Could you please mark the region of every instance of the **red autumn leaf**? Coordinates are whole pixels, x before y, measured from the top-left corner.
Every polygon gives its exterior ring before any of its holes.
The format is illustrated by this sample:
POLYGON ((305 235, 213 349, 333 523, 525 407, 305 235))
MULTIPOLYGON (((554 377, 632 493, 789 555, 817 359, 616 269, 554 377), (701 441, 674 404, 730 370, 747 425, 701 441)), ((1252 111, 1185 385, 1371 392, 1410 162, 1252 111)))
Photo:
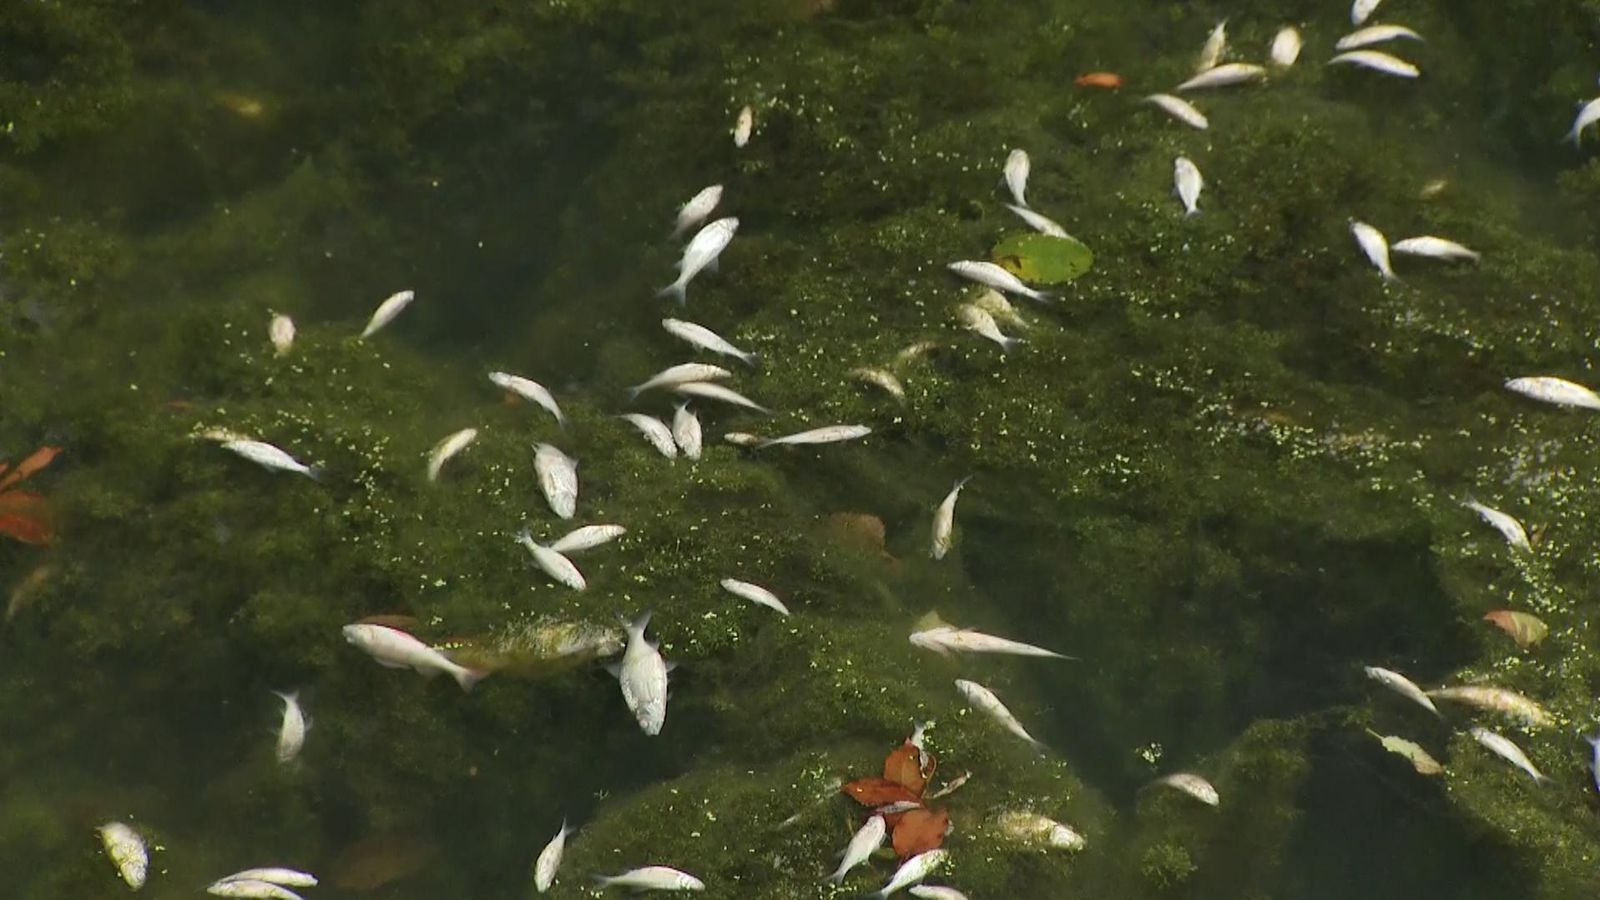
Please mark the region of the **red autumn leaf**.
POLYGON ((940 847, 949 828, 949 813, 945 810, 914 809, 903 814, 893 830, 892 843, 898 857, 904 859, 940 847))
POLYGON ((10 514, 0 514, 0 534, 8 535, 24 543, 36 545, 49 545, 53 539, 53 531, 48 523, 22 515, 10 514))
POLYGON ((863 778, 844 785, 841 790, 853 799, 864 806, 877 807, 902 801, 917 802, 919 797, 901 784, 882 778, 863 778))
POLYGON ((0 491, 3 491, 49 465, 58 454, 62 451, 62 447, 42 446, 20 463, 0 480, 0 491))
POLYGON ((50 517, 52 508, 48 500, 41 495, 33 492, 17 490, 0 494, 0 513, 6 513, 44 519, 50 517))
POLYGON ((926 786, 927 779, 922 770, 919 752, 916 746, 907 741, 885 758, 883 772, 885 779, 902 785, 920 798, 926 786))

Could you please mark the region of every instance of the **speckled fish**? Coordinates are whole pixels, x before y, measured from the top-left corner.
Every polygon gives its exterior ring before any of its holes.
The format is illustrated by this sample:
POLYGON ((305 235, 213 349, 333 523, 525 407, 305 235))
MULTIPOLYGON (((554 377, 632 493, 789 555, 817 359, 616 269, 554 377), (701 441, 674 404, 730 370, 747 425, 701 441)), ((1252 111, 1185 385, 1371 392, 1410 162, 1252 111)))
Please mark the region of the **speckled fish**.
POLYGON ((1361 26, 1373 13, 1381 2, 1381 0, 1353 0, 1350 15, 1352 26, 1361 26))
POLYGON ((1574 143, 1575 147, 1581 147, 1581 135, 1583 131, 1600 120, 1600 97, 1582 103, 1572 126, 1565 139, 1574 143))
POLYGON ((1004 164, 1003 179, 1018 207, 1027 208, 1025 195, 1031 164, 1028 154, 1022 149, 1011 149, 1004 164))
MULTIPOLYGON (((953 540, 954 509, 960 492, 971 476, 966 476, 956 481, 953 487, 937 507, 934 514, 931 539, 930 556, 935 560, 942 560, 951 548, 953 540)), ((916 643, 915 634, 912 643, 916 643)))
POLYGON ((408 633, 388 626, 366 623, 344 625, 342 632, 347 642, 371 656, 379 664, 387 668, 409 668, 427 678, 442 671, 455 679, 464 692, 469 690, 487 674, 461 666, 408 633))
POLYGON ((383 301, 374 313, 360 336, 364 340, 383 328, 395 319, 415 298, 415 293, 411 290, 402 290, 392 295, 383 301))
POLYGON ((1419 774, 1430 775, 1440 774, 1444 771, 1443 766, 1419 745, 1412 741, 1396 736, 1385 736, 1367 728, 1369 734, 1379 741, 1385 750, 1407 759, 1419 774))
POLYGON ((1338 54, 1328 61, 1328 65, 1343 64, 1353 65, 1393 76, 1405 78, 1417 78, 1421 74, 1419 68, 1410 63, 1386 53, 1370 50, 1355 50, 1338 54))
POLYGON ((1546 710, 1533 700, 1511 690, 1487 685, 1465 685, 1428 691, 1428 696, 1437 700, 1446 700, 1463 703, 1482 710, 1500 713, 1529 726, 1546 727, 1553 725, 1555 720, 1546 710))
POLYGON ((968 900, 968 896, 956 889, 946 886, 922 885, 912 885, 908 890, 908 894, 923 900, 968 900))
POLYGON ((1210 126, 1207 117, 1185 99, 1169 94, 1153 94, 1145 97, 1144 101, 1153 104, 1177 120, 1199 130, 1206 130, 1210 126))
POLYGON ((549 549, 564 554, 582 551, 605 544, 625 534, 627 529, 623 526, 610 524, 588 525, 575 529, 548 545, 549 549))
POLYGON ((303 475, 314 480, 320 480, 320 469, 304 465, 285 451, 271 444, 255 440, 230 440, 222 442, 220 446, 268 470, 289 472, 303 475))
POLYGON ((964 328, 999 345, 1003 352, 1009 352, 1024 341, 1020 338, 1007 336, 1001 332, 993 316, 987 311, 973 304, 962 304, 957 309, 958 320, 964 328))
POLYGON ((684 383, 695 382, 705 382, 731 378, 732 374, 729 370, 719 366, 701 363, 684 363, 672 366, 657 373, 645 381, 628 389, 630 399, 636 399, 642 392, 657 388, 673 388, 684 383))
POLYGON ((1167 775, 1156 780, 1155 784, 1176 789, 1207 805, 1218 806, 1220 801, 1220 794, 1206 779, 1193 773, 1181 772, 1167 775))
POLYGON ((542 571, 561 584, 574 590, 581 591, 586 590, 586 579, 571 560, 562 553, 533 541, 527 528, 523 528, 516 537, 517 542, 524 546, 542 571))
POLYGON ((688 230, 697 227, 707 218, 720 202, 723 192, 723 185, 715 184, 702 189, 680 208, 677 214, 672 237, 676 238, 688 230))
POLYGON ((250 879, 238 879, 214 882, 205 891, 210 895, 238 900, 304 900, 301 895, 287 888, 270 882, 250 879))
POLYGON ((668 318, 662 320, 663 328, 670 334, 700 349, 738 359, 749 366, 754 367, 759 364, 759 354, 739 349, 710 329, 696 323, 677 319, 668 318))
POLYGON ((855 380, 877 387, 897 400, 904 401, 906 396, 904 385, 896 375, 883 369, 868 367, 860 367, 851 370, 848 374, 855 380))
POLYGON ((1441 715, 1433 701, 1412 681, 1399 673, 1379 667, 1366 666, 1363 671, 1370 678, 1426 709, 1437 716, 1441 715))
POLYGON ((774 610, 785 616, 790 615, 790 611, 784 603, 773 593, 762 586, 732 578, 725 578, 719 583, 725 590, 737 597, 774 610))
POLYGON ((1531 552, 1532 548, 1525 529, 1519 521, 1511 516, 1473 500, 1468 500, 1463 502, 1467 508, 1475 512, 1486 522, 1499 531, 1510 545, 1518 549, 1531 552))
POLYGON ((998 324, 1002 322, 1010 326, 1025 330, 1030 327, 1028 323, 1005 296, 992 288, 985 288, 971 301, 973 305, 989 313, 998 324))
POLYGON ((1065 238, 1069 236, 1062 226, 1051 219, 1026 207, 1013 204, 1006 204, 1007 208, 1021 218, 1028 226, 1041 233, 1046 235, 1065 238))
POLYGON ((558 448, 548 444, 540 443, 536 444, 535 467, 540 488, 553 512, 560 518, 569 519, 574 515, 578 492, 577 463, 558 448))
POLYGON ((1335 49, 1342 51, 1359 49, 1398 39, 1411 39, 1422 42, 1421 35, 1408 27, 1396 25, 1375 25, 1359 29, 1344 36, 1336 42, 1335 49))
POLYGON ((303 871, 282 867, 263 867, 243 870, 220 879, 217 883, 246 880, 262 881, 288 887, 316 887, 319 882, 315 875, 303 871))
POLYGON ((1285 26, 1277 32, 1270 46, 1269 53, 1269 59, 1275 65, 1281 68, 1292 67, 1297 60, 1303 45, 1302 37, 1297 29, 1291 26, 1285 26))
POLYGON ((742 432, 729 432, 722 435, 725 442, 737 447, 746 448, 756 448, 764 439, 754 434, 742 432))
POLYGON ((1086 840, 1079 832, 1064 824, 1038 813, 1023 811, 1005 811, 996 816, 995 823, 1000 833, 1014 841, 1029 844, 1042 844, 1049 847, 1068 850, 1082 850, 1086 845, 1086 840))
POLYGON ((998 697, 988 688, 976 682, 963 679, 956 679, 955 684, 957 689, 970 705, 992 718, 1013 734, 1027 742, 1040 752, 1044 752, 1045 746, 1028 732, 998 697))
POLYGON ((1186 157, 1178 156, 1174 164, 1174 184, 1176 192, 1184 206, 1186 216, 1198 215, 1198 200, 1204 185, 1204 180, 1197 166, 1186 157))
POLYGON ((676 458, 678 451, 671 429, 662 421, 654 417, 642 414, 632 413, 618 416, 633 425, 644 435, 652 446, 663 456, 669 458, 676 458))
POLYGON ((733 140, 737 148, 742 148, 747 145, 753 133, 754 121, 754 114, 751 106, 745 105, 738 113, 733 131, 733 140))
POLYGON ((1468 730, 1472 737, 1483 746, 1528 774, 1537 782, 1542 783, 1551 780, 1538 770, 1525 753, 1516 744, 1499 734, 1479 726, 1473 726, 1468 730))
POLYGON ((842 442, 864 438, 871 434, 872 428, 862 425, 830 425, 766 440, 758 445, 758 449, 778 445, 810 445, 842 442))
POLYGON ((1029 287, 1009 271, 994 263, 982 261, 957 261, 947 265, 948 269, 959 276, 1001 291, 1030 298, 1038 302, 1049 302, 1054 300, 1056 296, 1029 287))
POLYGON ((1480 254, 1456 242, 1434 236, 1419 236, 1398 241, 1392 244, 1390 248, 1393 252, 1416 256, 1448 260, 1465 260, 1476 262, 1480 260, 1480 254))
POLYGON ((676 405, 672 426, 672 436, 683 456, 693 460, 699 459, 702 455, 703 443, 703 433, 701 424, 695 413, 689 410, 686 402, 676 405))
POLYGON ((428 481, 437 481, 443 464, 463 450, 476 440, 478 433, 477 428, 464 428, 445 437, 430 452, 427 467, 428 481))
POLYGON ((1600 734, 1594 735, 1585 735, 1584 739, 1592 748, 1591 770, 1591 778, 1596 787, 1597 791, 1600 791, 1600 734))
POLYGON ((870 898, 884 898, 927 877, 943 864, 948 856, 948 851, 941 849, 934 849, 914 856, 904 862, 881 889, 866 896, 870 898))
POLYGON ((614 876, 595 876, 596 884, 602 888, 614 886, 632 888, 637 891, 655 890, 676 891, 684 890, 691 891, 704 890, 705 886, 700 879, 688 873, 666 866, 645 866, 614 876))
POLYGON ((1556 405, 1600 410, 1600 396, 1587 387, 1561 378, 1550 376, 1534 376, 1509 379, 1504 385, 1507 389, 1536 400, 1556 405))
POLYGON ((539 893, 544 893, 552 886, 563 856, 566 839, 573 831, 564 819, 560 829, 541 851, 537 858, 534 873, 534 886, 539 893))
POLYGON ((839 884, 851 869, 870 858, 882 845, 887 834, 885 819, 880 815, 872 815, 853 836, 842 853, 840 862, 836 870, 823 880, 839 884))
POLYGON ((1222 20, 1212 29, 1204 43, 1196 64, 1196 73, 1204 73, 1216 67, 1220 62, 1226 50, 1227 41, 1226 26, 1226 20, 1222 20))
POLYGON ((1071 660, 1076 658, 1030 644, 991 635, 971 629, 961 629, 948 625, 939 625, 913 632, 908 639, 915 646, 947 656, 953 653, 982 653, 1071 660))
POLYGON ((686 246, 678 264, 679 276, 672 284, 658 291, 657 296, 674 298, 681 304, 686 302, 687 285, 702 270, 713 265, 735 236, 740 222, 736 217, 727 217, 713 221, 699 230, 686 246))
POLYGON ((672 390, 679 394, 728 403, 763 414, 771 414, 771 411, 727 387, 709 382, 688 382, 674 386, 672 390))
POLYGON ((309 726, 298 698, 298 691, 290 692, 272 692, 283 701, 284 705, 275 751, 277 760, 281 763, 289 763, 298 755, 303 746, 309 726))
POLYGON ((668 695, 668 673, 672 667, 662 657, 656 645, 645 638, 645 631, 652 615, 647 611, 638 619, 626 626, 628 641, 620 662, 606 667, 618 678, 625 704, 634 715, 644 733, 653 736, 659 734, 664 724, 668 695))
POLYGON ((131 889, 138 890, 145 884, 148 867, 148 853, 143 838, 129 826, 120 822, 110 822, 99 827, 98 831, 107 855, 116 867, 120 876, 131 889))
POLYGON ((1360 248, 1372 264, 1381 274, 1385 280, 1397 280, 1390 261, 1388 241, 1382 232, 1369 224, 1351 219, 1348 225, 1360 248))
POLYGON ((488 378, 495 385, 525 400, 536 404, 552 414, 559 426, 566 427, 566 418, 550 391, 536 381, 520 376, 500 371, 489 372, 488 378))
POLYGON ((268 333, 270 343, 274 348, 277 355, 283 355, 291 351, 296 335, 296 326, 289 316, 279 313, 273 313, 269 323, 268 333))
POLYGON ((1214 67, 1198 74, 1177 86, 1176 91, 1181 92, 1192 90, 1216 88, 1257 81, 1265 77, 1266 69, 1259 65, 1243 63, 1231 63, 1214 67))

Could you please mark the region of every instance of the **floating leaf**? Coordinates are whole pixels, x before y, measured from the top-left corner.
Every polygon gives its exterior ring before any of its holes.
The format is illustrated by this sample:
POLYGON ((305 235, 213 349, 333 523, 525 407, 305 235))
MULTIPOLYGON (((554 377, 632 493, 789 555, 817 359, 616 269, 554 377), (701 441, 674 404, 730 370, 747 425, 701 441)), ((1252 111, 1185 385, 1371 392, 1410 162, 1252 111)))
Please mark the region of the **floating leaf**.
POLYGON ((0 491, 4 491, 13 485, 26 479, 36 472, 48 466, 63 448, 43 445, 0 479, 0 491))
POLYGON ((897 802, 919 802, 920 797, 901 784, 884 778, 862 778, 842 786, 842 791, 864 806, 871 807, 878 807, 897 802))
POLYGON ((53 531, 48 523, 26 516, 14 514, 0 514, 0 532, 24 543, 36 545, 49 545, 54 537, 53 531))
POLYGON ((993 261, 1023 280, 1038 284, 1057 284, 1071 281, 1088 271, 1093 266, 1093 254, 1089 248, 1074 238, 1028 232, 1014 235, 1003 240, 990 251, 993 261))
POLYGON ((396 833, 373 835, 346 847, 338 853, 333 863, 331 881, 337 886, 349 891, 364 892, 374 890, 387 884, 412 877, 423 870, 437 853, 437 848, 426 837, 414 834, 396 833))
POLYGON ((1419 745, 1411 741, 1395 736, 1385 736, 1369 729, 1369 733, 1379 740, 1386 750, 1403 757, 1410 761, 1417 772, 1426 775, 1435 775, 1443 772, 1443 766, 1439 763, 1419 745))
POLYGON ((1535 616, 1527 613, 1505 610, 1496 610, 1483 615, 1484 620, 1491 622, 1511 636, 1519 646, 1524 648, 1536 643, 1545 637, 1549 630, 1548 626, 1535 616))
POLYGON ((932 754, 926 754, 926 762, 922 752, 908 740, 886 757, 884 764, 884 778, 902 785, 919 796, 923 793, 928 781, 936 767, 936 762, 932 754))
POLYGON ((903 859, 940 847, 949 829, 949 813, 945 810, 914 809, 904 813, 894 827, 892 842, 897 856, 903 859))

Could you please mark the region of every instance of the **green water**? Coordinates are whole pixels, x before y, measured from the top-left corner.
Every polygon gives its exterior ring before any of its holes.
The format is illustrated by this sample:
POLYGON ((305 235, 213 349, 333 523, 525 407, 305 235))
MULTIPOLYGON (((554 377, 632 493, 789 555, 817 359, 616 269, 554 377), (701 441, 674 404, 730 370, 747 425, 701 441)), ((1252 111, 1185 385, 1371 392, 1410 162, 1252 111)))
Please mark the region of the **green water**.
POLYGON ((1417 82, 1322 65, 1350 20, 1340 2, 702 2, 11 3, 0 23, 0 459, 59 444, 64 454, 26 483, 56 507, 58 536, 48 548, 0 538, 0 586, 12 600, 0 640, 0 866, 7 896, 31 900, 127 894, 92 829, 122 819, 157 846, 143 897, 183 897, 246 865, 291 864, 324 876, 309 898, 528 898, 533 858, 565 817, 576 826, 553 897, 588 896, 593 874, 668 863, 704 878, 709 898, 857 897, 887 880, 894 862, 875 859, 836 888, 818 883, 863 817, 836 782, 878 774, 882 757, 924 719, 943 778, 973 773, 948 799, 950 867, 933 880, 993 898, 1571 898, 1600 889, 1600 825, 1583 734, 1595 730, 1599 427, 1588 413, 1540 405, 1501 389, 1506 377, 1552 374, 1600 387, 1600 137, 1562 145, 1577 102, 1596 94, 1600 2, 1385 2, 1377 16, 1428 38, 1384 47, 1423 67, 1417 82), (647 609, 674 670, 666 728, 646 738, 597 663, 494 674, 474 691, 380 667, 342 640, 340 626, 372 614, 410 614, 425 640, 486 642, 553 622, 607 626, 647 609), (1008 356, 955 323, 967 287, 943 269, 1021 231, 997 183, 1010 147, 1032 154, 1029 201, 1093 249, 1096 263, 1050 308, 1025 307, 1027 345, 1008 356), (731 384, 777 412, 769 418, 699 403, 708 449, 699 462, 662 460, 616 413, 672 414, 664 394, 627 406, 625 387, 692 355, 657 324, 665 313, 701 322, 764 357, 731 384), (621 522, 627 536, 577 557, 588 591, 555 587, 510 538, 525 521, 539 539, 565 532, 537 492, 533 442, 552 441, 580 460, 578 522, 621 522), (1226 16, 1235 61, 1258 61, 1283 23, 1307 37, 1300 63, 1267 83, 1195 95, 1212 127, 1194 132, 1137 100, 1186 78, 1208 30, 1226 16), (677 206, 718 181, 740 234, 679 310, 655 298, 680 250, 667 236, 677 206), (1484 680, 1538 699, 1558 720, 1542 730, 1453 706, 1440 721, 1362 677, 1363 664, 1401 670, 1425 686, 1484 680), (933 608, 949 621, 1076 654, 1081 663, 976 656, 948 662, 906 642, 914 621, 933 608), (1403 284, 1384 284, 1349 237, 1352 216, 1398 237, 1438 233, 1484 252, 1481 266, 1398 258, 1403 284), (327 468, 323 483, 262 471, 191 434, 209 426, 248 432, 327 468), (839 422, 873 427, 862 443, 743 452, 720 441, 727 430, 779 434, 839 422), (1089 839, 1078 854, 1015 846, 993 824, 1009 808, 1067 821, 1089 839), (983 682, 1051 749, 1043 758, 960 701, 953 678, 983 682), (573 420, 564 432, 536 408, 506 404, 484 375, 502 367, 549 385, 573 420), (275 761, 276 690, 300 689, 313 728, 295 764, 275 761), (923 340, 939 348, 900 368, 903 404, 848 376, 923 340), (1540 787, 1465 736, 1478 723, 1514 739, 1553 781, 1540 787), (1521 555, 1459 503, 1470 496, 1519 517, 1539 539, 1521 555), (951 555, 927 559, 933 506, 966 474, 951 555), (1480 618, 1501 607, 1540 615, 1551 634, 1524 650, 1480 618), (1147 784, 1179 769, 1203 773, 1222 793, 1216 810, 1147 784), (1447 770, 1429 778, 1379 747, 1366 728, 1420 742, 1447 770), (435 441, 470 425, 481 437, 430 486, 423 467, 435 441), (1205 173, 1200 216, 1186 219, 1171 187, 1178 154, 1205 173), (795 611, 786 619, 720 591, 730 575, 768 585, 795 611), (410 287, 419 299, 375 339, 353 340, 382 298, 410 287), (836 513, 878 516, 883 550, 840 535, 836 513), (269 309, 293 315, 300 339, 282 358, 267 343, 269 309), (1094 69, 1128 79, 1120 93, 1072 86, 1094 69), (743 150, 728 135, 745 103, 758 126, 743 150), (364 892, 350 886, 362 864, 392 881, 364 892))

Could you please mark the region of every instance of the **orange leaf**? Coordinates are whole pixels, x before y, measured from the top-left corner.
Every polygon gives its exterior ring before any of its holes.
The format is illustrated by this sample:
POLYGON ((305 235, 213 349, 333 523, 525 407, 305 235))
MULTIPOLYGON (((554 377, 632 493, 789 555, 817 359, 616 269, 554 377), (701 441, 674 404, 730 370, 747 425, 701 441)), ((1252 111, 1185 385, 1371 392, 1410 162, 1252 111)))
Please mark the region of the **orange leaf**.
POLYGON ((1505 610, 1495 610, 1484 615, 1483 619, 1495 624, 1513 638, 1519 647, 1526 647, 1538 642, 1548 634, 1549 629, 1547 625, 1535 616, 1527 613, 1505 610))
POLYGON ((58 454, 62 451, 62 447, 42 446, 20 463, 11 471, 0 480, 0 492, 29 477, 33 474, 49 465, 58 454))
POLYGON ((0 513, 8 513, 46 519, 53 513, 49 501, 41 495, 33 492, 17 490, 0 494, 0 513))
POLYGON ((841 790, 863 806, 876 807, 902 801, 917 802, 918 796, 899 783, 882 778, 862 778, 844 785, 841 790))
POLYGON ((24 543, 36 545, 49 545, 53 539, 53 532, 49 524, 27 516, 10 514, 0 514, 0 534, 8 535, 24 543))
POLYGON ((892 839, 894 850, 902 860, 940 847, 949 829, 949 813, 945 810, 914 809, 903 814, 894 829, 892 839))
POLYGON ((885 757, 883 773, 885 779, 901 785, 920 797, 926 786, 927 780, 923 773, 918 749, 909 740, 885 757))

